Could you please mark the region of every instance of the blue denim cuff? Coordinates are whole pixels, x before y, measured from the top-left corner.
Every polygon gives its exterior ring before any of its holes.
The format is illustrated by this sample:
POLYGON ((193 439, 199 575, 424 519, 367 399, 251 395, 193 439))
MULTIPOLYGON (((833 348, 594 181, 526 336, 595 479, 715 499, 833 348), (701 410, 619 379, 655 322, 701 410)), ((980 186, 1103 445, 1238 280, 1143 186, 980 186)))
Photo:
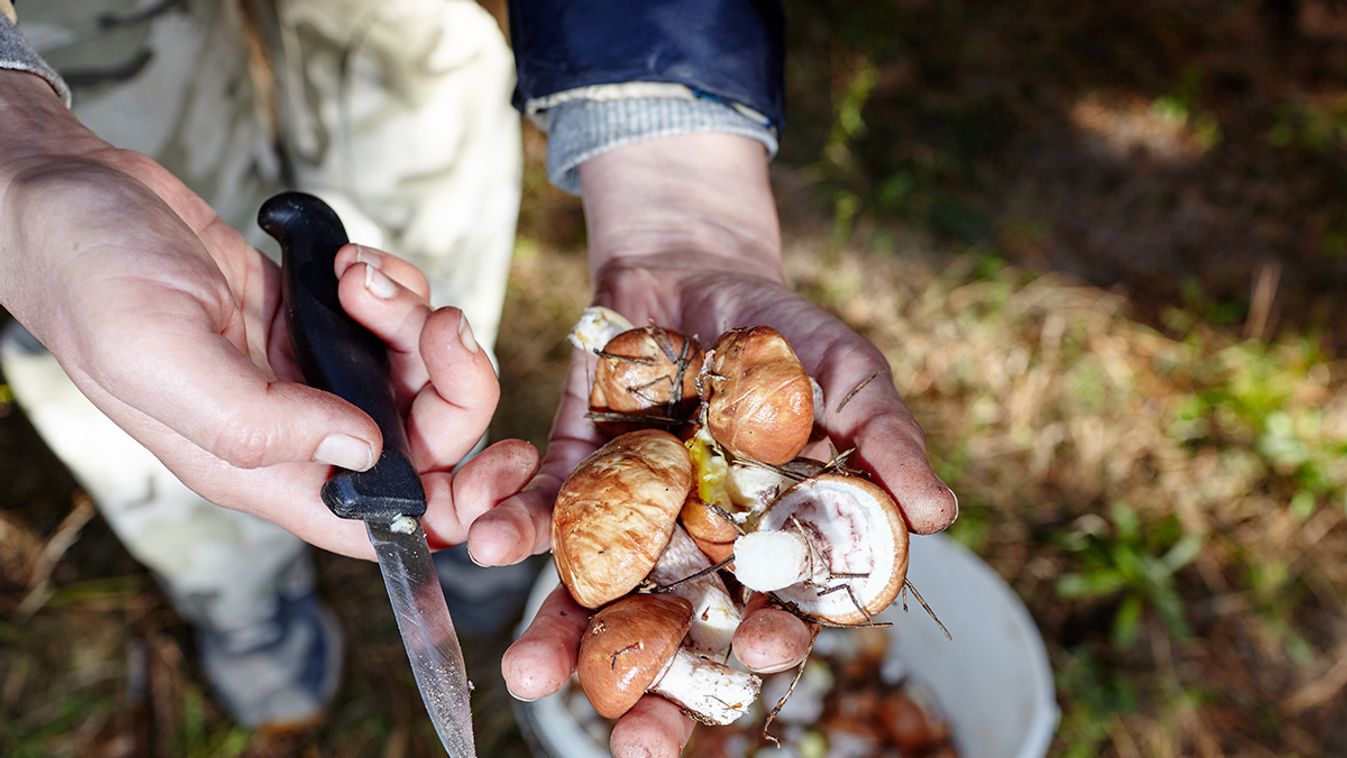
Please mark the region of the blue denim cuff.
POLYGON ((697 133, 731 133, 757 140, 765 147, 768 161, 776 155, 778 144, 774 130, 734 108, 716 100, 667 97, 640 97, 607 100, 577 99, 561 102, 536 115, 535 119, 549 134, 547 165, 548 177, 553 185, 573 195, 580 195, 579 165, 585 161, 616 147, 652 138, 697 133))
POLYGON ((24 71, 34 74, 46 80, 68 107, 71 102, 70 90, 62 78, 52 69, 45 62, 27 43, 17 29, 4 14, 0 14, 0 69, 24 71))
POLYGON ((783 84, 785 21, 781 0, 511 0, 507 4, 518 77, 514 103, 522 111, 529 102, 584 88, 639 82, 679 85, 730 103, 737 103, 765 116, 771 125, 780 127, 784 120, 783 84))

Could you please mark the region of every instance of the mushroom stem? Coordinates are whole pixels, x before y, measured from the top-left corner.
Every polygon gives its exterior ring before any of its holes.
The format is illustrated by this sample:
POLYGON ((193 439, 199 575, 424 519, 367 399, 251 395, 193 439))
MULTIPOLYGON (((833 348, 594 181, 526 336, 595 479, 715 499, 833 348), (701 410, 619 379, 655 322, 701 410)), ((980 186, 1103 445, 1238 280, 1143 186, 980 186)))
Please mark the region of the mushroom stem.
POLYGON ((686 644, 694 652, 723 662, 728 656, 734 633, 741 619, 741 614, 729 596, 721 579, 710 569, 711 563, 681 527, 675 525, 669 544, 647 578, 659 585, 667 586, 672 594, 682 597, 692 604, 692 620, 686 644), (707 573, 690 580, 684 580, 702 571, 707 573))
POLYGON ((764 530, 744 534, 737 539, 734 546, 735 576, 744 586, 759 592, 773 592, 813 578, 821 563, 814 549, 801 532, 794 530, 764 530))
POLYGON ((600 306, 591 306, 583 311, 579 319, 568 335, 568 339, 574 346, 587 352, 593 352, 602 348, 616 335, 633 328, 632 323, 616 311, 600 306))
POLYGON ((707 725, 724 725, 732 723, 745 714, 760 692, 761 681, 758 677, 680 649, 670 660, 662 673, 647 691, 663 696, 683 708, 691 717, 707 725))

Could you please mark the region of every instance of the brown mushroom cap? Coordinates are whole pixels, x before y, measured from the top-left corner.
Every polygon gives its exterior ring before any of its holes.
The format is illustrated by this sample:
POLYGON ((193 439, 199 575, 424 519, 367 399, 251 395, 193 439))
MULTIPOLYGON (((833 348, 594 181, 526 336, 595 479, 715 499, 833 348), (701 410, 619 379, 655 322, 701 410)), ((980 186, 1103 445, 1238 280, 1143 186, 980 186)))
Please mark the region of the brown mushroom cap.
POLYGON ((692 606, 687 600, 676 596, 637 594, 615 602, 593 616, 581 641, 577 661, 577 673, 582 688, 596 711, 605 718, 617 718, 631 708, 652 684, 678 650, 691 622, 692 606))
POLYGON ((707 403, 706 421, 712 436, 734 455, 776 465, 790 461, 803 450, 809 439, 814 417, 813 387, 802 365, 784 337, 771 327, 759 326, 728 331, 716 343, 709 367, 711 374, 703 383, 704 398, 707 403))
POLYGON ((776 597, 794 604, 804 614, 836 624, 858 624, 869 620, 894 602, 907 576, 909 535, 898 507, 881 487, 862 477, 828 473, 800 482, 783 493, 760 518, 757 530, 802 530, 818 549, 833 575, 861 575, 828 580, 829 587, 798 584, 775 592, 776 597), (851 586, 851 592, 841 589, 819 594, 837 583, 851 586))
POLYGON ((713 562, 721 562, 732 555, 735 541, 739 535, 739 531, 734 524, 712 510, 694 493, 687 498, 680 514, 680 519, 689 535, 705 555, 713 562))
POLYGON ((577 603, 594 609, 629 592, 647 575, 667 545, 677 516, 691 487, 691 463, 686 449, 676 437, 659 430, 642 430, 618 436, 583 460, 561 486, 553 513, 552 534, 554 561, 561 579, 577 603))
POLYGON ((616 414, 635 417, 631 423, 610 419, 596 419, 596 425, 606 433, 614 434, 636 428, 678 428, 690 418, 698 403, 696 379, 703 365, 703 351, 696 339, 655 325, 624 331, 608 342, 598 360, 589 401, 591 413, 616 414), (650 419, 663 417, 675 420, 665 424, 650 419))
POLYGON ((885 697, 878 707, 878 721, 886 731, 891 742, 905 753, 916 753, 948 740, 950 733, 948 724, 926 712, 922 705, 905 692, 897 691, 885 697))

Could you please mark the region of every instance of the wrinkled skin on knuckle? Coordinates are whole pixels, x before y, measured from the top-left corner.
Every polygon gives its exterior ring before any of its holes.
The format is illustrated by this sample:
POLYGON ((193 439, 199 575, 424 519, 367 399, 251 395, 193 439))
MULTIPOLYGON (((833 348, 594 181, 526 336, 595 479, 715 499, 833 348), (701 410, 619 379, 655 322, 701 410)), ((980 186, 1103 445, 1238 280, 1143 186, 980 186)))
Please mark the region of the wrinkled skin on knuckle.
POLYGON ((269 455, 281 433, 272 422, 260 423, 255 414, 238 413, 223 423, 207 445, 207 450, 218 458, 239 468, 256 469, 269 463, 269 455))

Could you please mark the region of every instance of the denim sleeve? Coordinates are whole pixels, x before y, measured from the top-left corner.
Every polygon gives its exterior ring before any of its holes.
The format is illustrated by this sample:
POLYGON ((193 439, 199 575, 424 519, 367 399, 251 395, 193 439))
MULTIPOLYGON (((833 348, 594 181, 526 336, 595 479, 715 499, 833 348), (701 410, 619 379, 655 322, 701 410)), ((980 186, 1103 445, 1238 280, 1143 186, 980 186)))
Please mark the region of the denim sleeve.
POLYGON ((783 122, 782 84, 784 21, 780 3, 770 0, 510 0, 509 9, 511 40, 515 52, 519 80, 515 95, 515 106, 529 113, 531 103, 565 92, 595 85, 640 82, 683 85, 698 95, 740 105, 763 116, 771 127, 783 122))
POLYGON ((0 9, 8 12, 0 13, 0 69, 26 71, 45 79, 68 106, 71 101, 70 91, 64 81, 25 41, 11 19, 12 4, 2 3, 0 9))
POLYGON ((645 139, 681 134, 715 132, 738 134, 762 142, 768 160, 776 154, 776 134, 784 116, 782 86, 784 23, 780 3, 766 0, 580 0, 513 0, 509 5, 511 36, 518 72, 514 104, 549 133, 548 174, 553 185, 579 195, 578 165, 611 148, 645 139))

